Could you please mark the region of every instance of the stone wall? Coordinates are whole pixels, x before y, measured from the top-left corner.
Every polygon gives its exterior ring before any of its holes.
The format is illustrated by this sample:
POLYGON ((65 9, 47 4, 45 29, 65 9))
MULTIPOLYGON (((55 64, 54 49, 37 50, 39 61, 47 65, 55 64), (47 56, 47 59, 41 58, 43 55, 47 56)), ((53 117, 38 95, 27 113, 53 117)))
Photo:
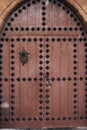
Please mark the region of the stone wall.
MULTIPOLYGON (((14 9, 16 9, 18 5, 22 3, 22 2, 26 0, 0 0, 0 31, 1 31, 4 25, 6 20, 10 14, 11 13, 12 13, 14 9)), ((86 29, 87 29, 87 0, 61 0, 64 1, 70 6, 71 6, 71 8, 75 10, 78 15, 81 19, 86 29)))

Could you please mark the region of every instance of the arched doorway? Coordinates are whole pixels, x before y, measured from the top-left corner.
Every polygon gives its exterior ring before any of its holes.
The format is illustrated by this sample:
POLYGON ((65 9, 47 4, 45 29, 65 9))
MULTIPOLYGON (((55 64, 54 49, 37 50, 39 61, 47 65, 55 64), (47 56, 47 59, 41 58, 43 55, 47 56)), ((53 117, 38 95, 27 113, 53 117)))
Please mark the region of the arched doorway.
POLYGON ((1 60, 0 61, 0 105, 1 103, 0 112, 0 128, 6 127, 23 128, 49 128, 68 127, 87 126, 87 86, 87 78, 86 65, 87 51, 86 34, 84 28, 79 20, 72 11, 65 5, 59 1, 56 0, 44 2, 39 0, 35 1, 34 0, 25 3, 12 14, 6 24, 1 35, 0 48, 1 55, 0 56, 1 60))

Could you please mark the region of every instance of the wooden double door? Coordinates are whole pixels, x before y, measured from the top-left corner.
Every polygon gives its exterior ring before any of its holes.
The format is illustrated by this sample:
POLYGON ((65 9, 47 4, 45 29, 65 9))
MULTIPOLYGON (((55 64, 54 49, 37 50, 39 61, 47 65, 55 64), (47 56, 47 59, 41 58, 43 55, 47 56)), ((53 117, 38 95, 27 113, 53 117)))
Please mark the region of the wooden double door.
POLYGON ((84 55, 85 55, 83 43, 79 44, 78 40, 78 36, 19 36, 21 37, 16 36, 12 36, 8 42, 4 42, 3 51, 3 69, 2 71, 3 75, 2 79, 3 89, 2 96, 3 94, 2 110, 1 108, 2 114, 2 120, 1 118, 2 125, 5 125, 5 127, 26 128, 48 128, 69 127, 73 127, 86 125, 85 114, 85 103, 83 103, 85 92, 83 88, 84 82, 84 67, 85 63, 83 61, 84 55), (22 54, 24 49, 26 53, 28 52, 27 56, 28 60, 23 65, 20 54, 21 52, 22 54))

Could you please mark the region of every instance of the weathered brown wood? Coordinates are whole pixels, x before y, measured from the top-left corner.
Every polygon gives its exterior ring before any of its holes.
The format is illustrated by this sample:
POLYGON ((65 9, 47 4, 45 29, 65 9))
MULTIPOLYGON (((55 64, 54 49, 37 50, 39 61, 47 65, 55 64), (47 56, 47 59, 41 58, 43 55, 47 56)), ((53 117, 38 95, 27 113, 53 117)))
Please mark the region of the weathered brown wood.
MULTIPOLYGON (((79 42, 78 46, 79 52, 78 50, 79 61, 78 65, 79 63, 79 94, 78 92, 79 96, 79 114, 78 112, 79 116, 79 118, 81 118, 83 114, 84 116, 85 117, 86 117, 86 97, 85 99, 86 95, 86 90, 85 92, 86 86, 85 87, 86 80, 84 72, 86 71, 84 65, 85 67, 86 58, 83 56, 86 55, 84 49, 84 42, 79 42), (83 77, 83 80, 81 80, 81 77, 83 77), (80 107, 81 106, 83 107, 80 107)), ((80 120, 79 121, 80 126, 85 126, 87 122, 86 122, 85 118, 83 120, 78 119, 80 120)))
POLYGON ((0 62, 0 115, 0 128, 9 128, 7 127, 16 128, 53 128, 74 127, 87 126, 87 81, 87 71, 86 73, 87 65, 87 54, 87 45, 85 36, 85 32, 79 20, 72 11, 72 10, 67 7, 62 2, 53 0, 55 1, 29 1, 25 3, 15 11, 13 13, 9 18, 1 34, 0 39, 0 57, 3 63, 0 62), (23 65, 19 56, 23 48, 30 53, 28 56, 28 61, 23 65), (8 102, 9 108, 1 108, 3 102, 8 102))
POLYGON ((1 76, 2 81, 0 81, 1 85, 2 83, 2 89, 1 87, 2 93, 2 98, 1 99, 3 106, 1 104, 0 108, 3 110, 0 111, 2 115, 1 114, 2 120, 0 126, 0 128, 4 126, 4 128, 10 127, 10 120, 9 122, 10 116, 10 73, 9 75, 10 67, 10 61, 9 63, 10 57, 9 58, 10 49, 10 45, 9 41, 7 42, 3 42, 3 53, 1 53, 3 58, 3 62, 2 60, 2 57, 1 60, 3 63, 3 67, 4 69, 2 71, 2 78, 1 76), (7 107, 5 107, 5 104, 7 104, 7 107), (8 122, 5 121, 6 119, 7 121, 8 122))
POLYGON ((20 84, 18 80, 17 80, 20 76, 19 70, 20 68, 19 61, 20 63, 19 58, 19 54, 18 53, 20 49, 20 45, 19 42, 16 41, 17 37, 18 36, 14 36, 10 37, 10 51, 10 52, 14 51, 14 53, 10 53, 10 58, 13 54, 13 56, 17 58, 11 59, 10 59, 10 79, 14 78, 15 82, 10 82, 10 95, 13 95, 16 97, 12 99, 11 97, 10 102, 11 105, 13 101, 13 104, 14 110, 10 110, 11 113, 15 113, 13 114, 11 114, 10 117, 12 120, 13 117, 14 121, 11 120, 10 122, 10 127, 11 127, 15 126, 13 125, 16 124, 15 127, 18 127, 18 121, 17 123, 16 118, 20 117, 20 96, 19 98, 20 92, 20 84), (14 42, 11 42, 12 40, 11 39, 14 39, 14 42), (13 70, 11 68, 14 67, 16 68, 13 70), (14 45, 14 47, 11 46, 14 45), (13 94, 12 93, 13 90, 13 94))

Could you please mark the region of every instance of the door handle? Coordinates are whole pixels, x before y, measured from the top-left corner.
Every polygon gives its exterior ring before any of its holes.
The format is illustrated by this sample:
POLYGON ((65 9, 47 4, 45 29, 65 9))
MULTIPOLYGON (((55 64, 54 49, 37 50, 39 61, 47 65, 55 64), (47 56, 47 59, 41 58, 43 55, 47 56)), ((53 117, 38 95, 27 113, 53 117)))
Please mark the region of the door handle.
POLYGON ((51 82, 50 84, 49 74, 46 73, 45 76, 47 82, 46 86, 49 87, 47 86, 52 86, 51 82))
POLYGON ((31 53, 26 50, 25 50, 24 46, 23 49, 19 52, 18 52, 20 59, 20 60, 24 66, 25 62, 26 64, 28 60, 28 54, 29 54, 31 53))

